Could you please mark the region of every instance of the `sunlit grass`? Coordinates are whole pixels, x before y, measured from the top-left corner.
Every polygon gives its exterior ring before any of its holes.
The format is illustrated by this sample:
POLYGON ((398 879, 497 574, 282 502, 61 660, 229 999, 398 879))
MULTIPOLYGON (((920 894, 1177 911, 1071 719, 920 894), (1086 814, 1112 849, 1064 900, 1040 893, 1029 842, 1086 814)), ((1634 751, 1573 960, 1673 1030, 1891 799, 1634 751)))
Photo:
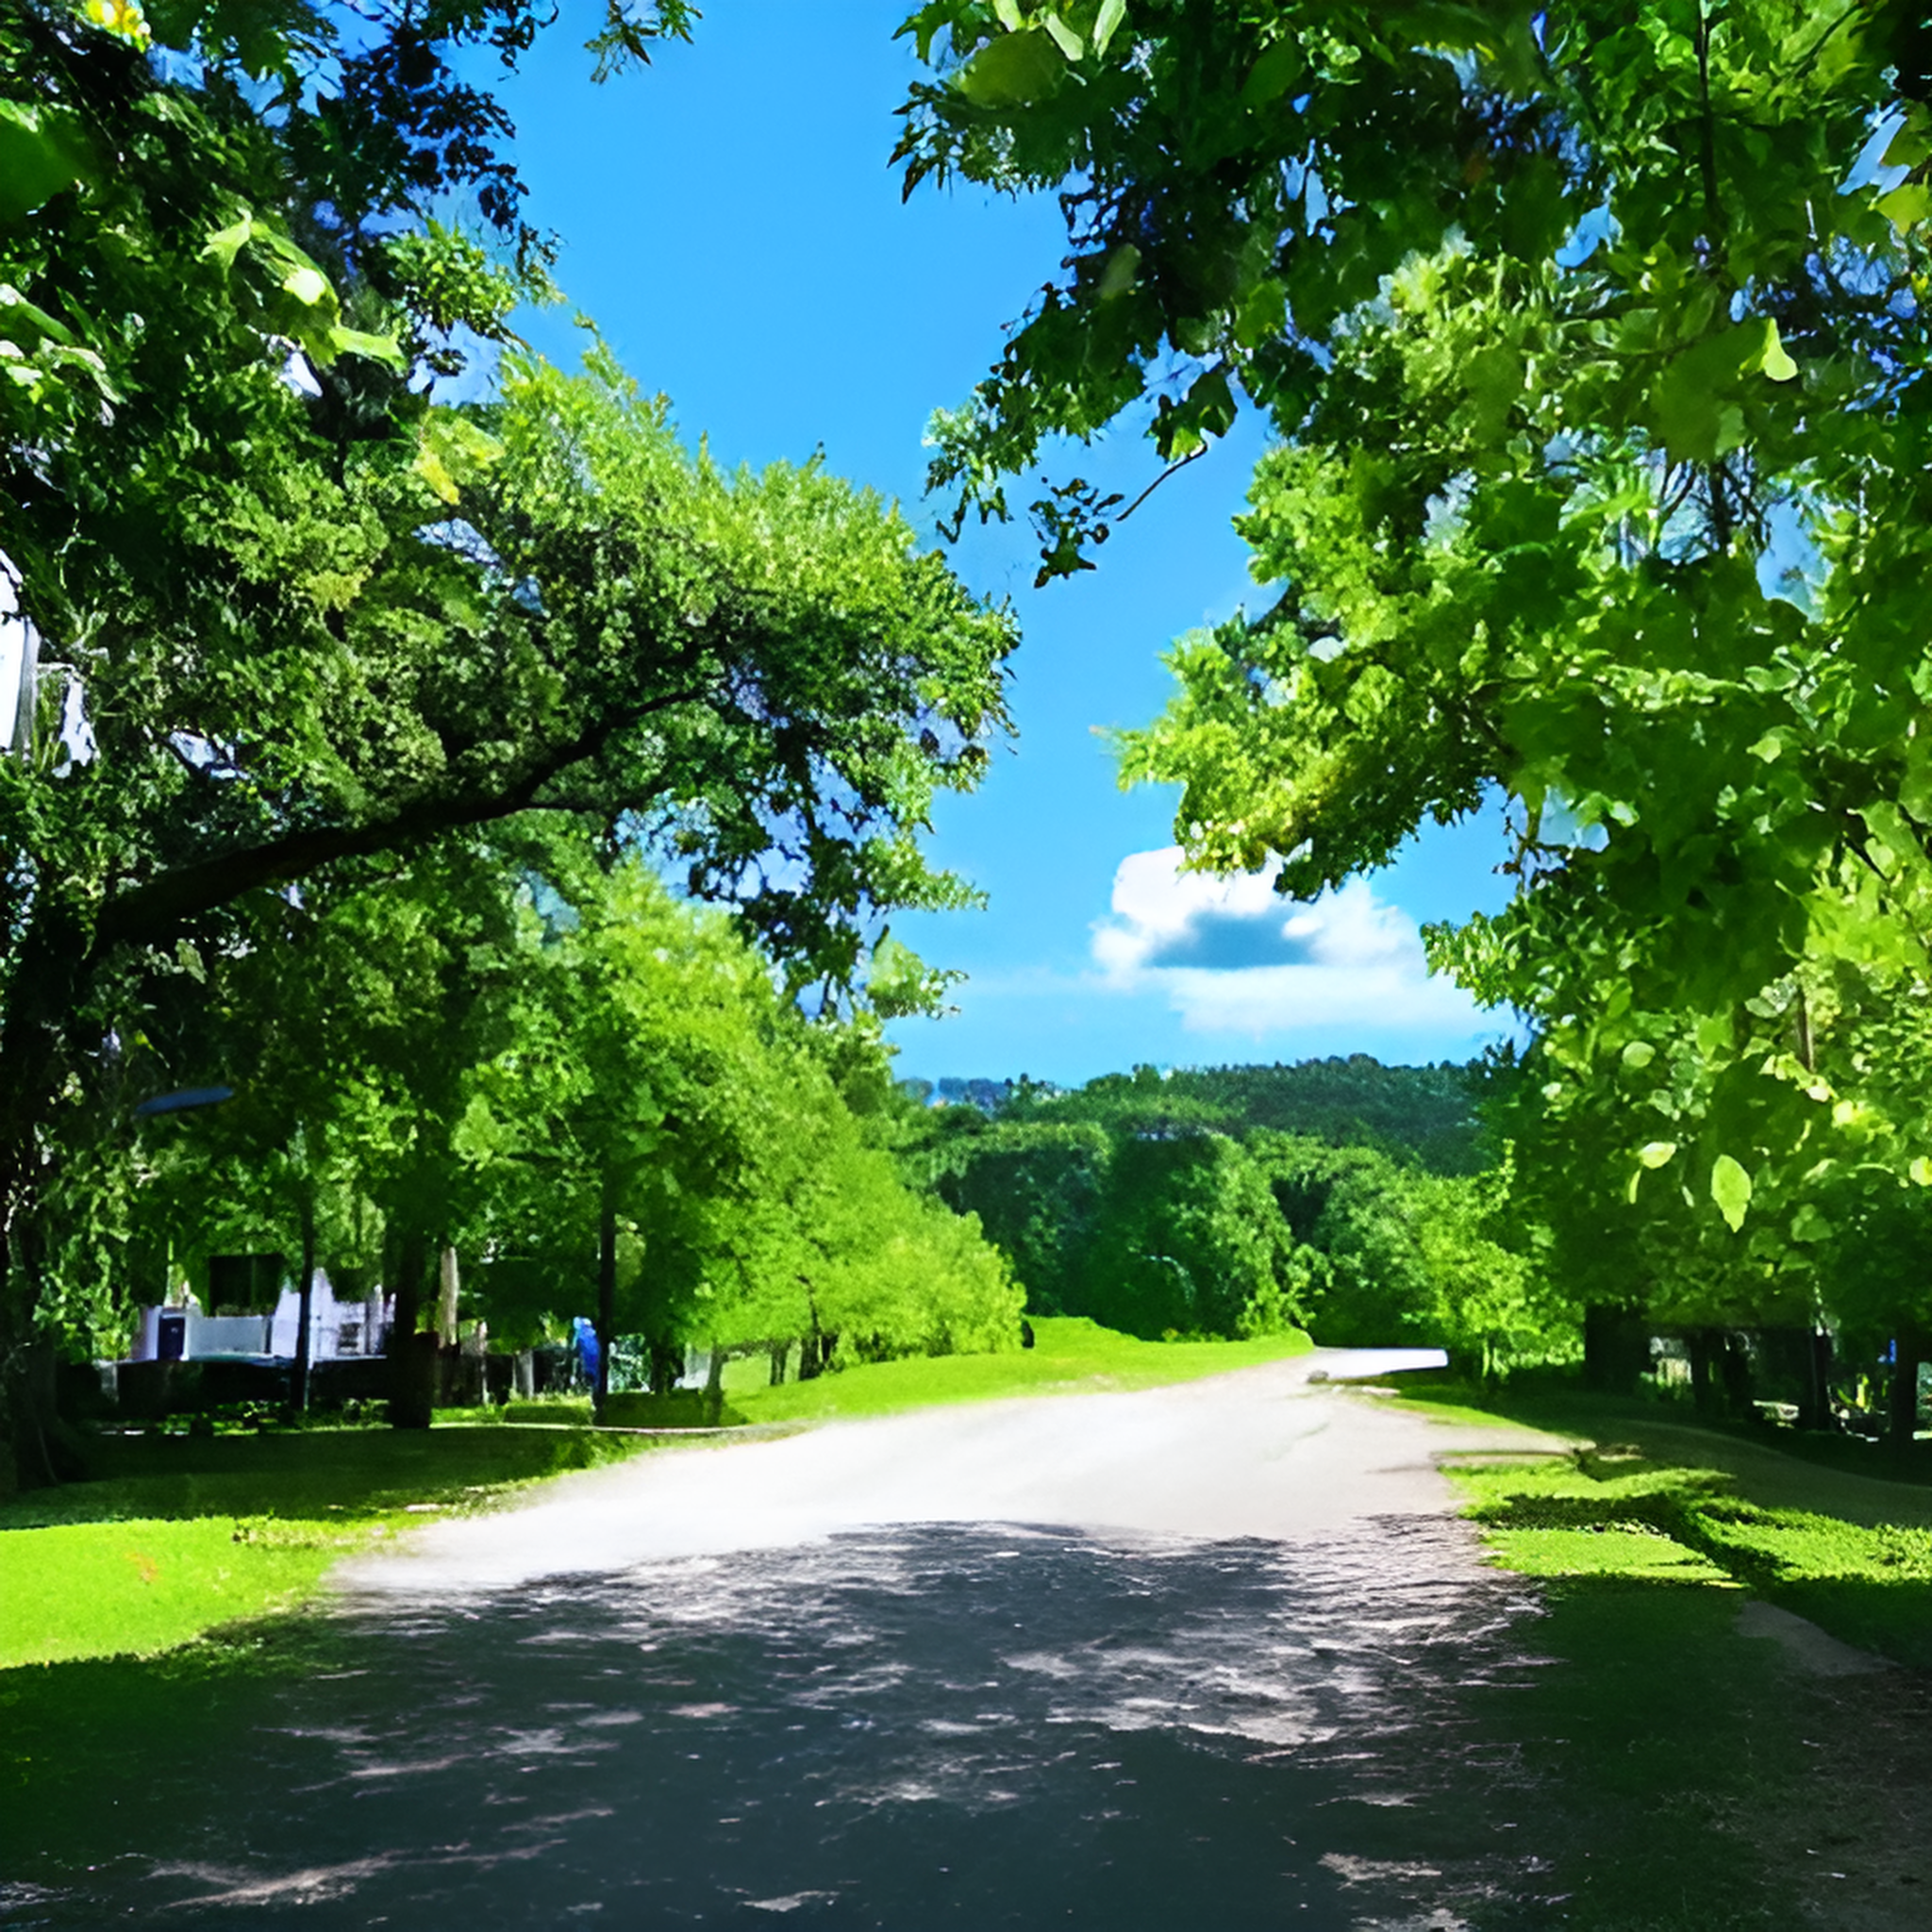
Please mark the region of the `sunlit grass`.
POLYGON ((536 1480, 632 1453, 639 1440, 574 1431, 475 1427, 429 1433, 352 1429, 195 1440, 154 1436, 99 1444, 100 1478, 31 1493, 0 1508, 0 1669, 63 1659, 156 1654, 225 1624, 293 1607, 314 1592, 329 1567, 345 1555, 431 1513, 483 1507, 536 1480))
MULTIPOLYGON (((1730 1469, 1668 1459, 1655 1445, 1582 1446, 1571 1457, 1449 1467, 1497 1562, 1522 1574, 1545 1577, 1664 1580, 1741 1586, 1810 1619, 1843 1641, 1918 1666, 1932 1665, 1932 1529, 1921 1524, 1858 1521, 1823 1509, 1777 1506, 1763 1498, 1790 1493, 1790 1480, 1776 1465, 1790 1460, 1758 1444, 1740 1458, 1734 1443, 1678 1425, 1659 1440, 1694 1454, 1705 1445, 1730 1469)), ((1847 1511, 1868 1513, 1874 1487, 1868 1478, 1807 1465, 1801 1472, 1806 1492, 1824 1496, 1840 1488, 1847 1511)), ((1453 1405, 1460 1420, 1482 1416, 1468 1405, 1453 1405)), ((1898 1491, 1902 1505, 1913 1502, 1911 1491, 1898 1491)))
POLYGON ((344 1529, 323 1524, 281 1524, 282 1535, 269 1540, 267 1524, 211 1519, 81 1524, 13 1532, 0 1545, 0 1668, 122 1654, 146 1655, 173 1648, 221 1624, 290 1607, 312 1592, 328 1567, 372 1535, 372 1525, 344 1529))
POLYGON ((732 1391, 732 1403, 752 1422, 868 1416, 924 1407, 1023 1395, 1143 1389, 1190 1380, 1306 1354, 1314 1344, 1300 1331, 1246 1341, 1149 1342, 1111 1331, 1088 1319, 1035 1317, 1035 1347, 992 1354, 913 1358, 856 1367, 808 1381, 732 1391))
POLYGON ((1612 1576, 1733 1586, 1727 1573, 1659 1531, 1625 1525, 1597 1527, 1491 1531, 1486 1540, 1501 1564, 1522 1574, 1545 1577, 1612 1576))

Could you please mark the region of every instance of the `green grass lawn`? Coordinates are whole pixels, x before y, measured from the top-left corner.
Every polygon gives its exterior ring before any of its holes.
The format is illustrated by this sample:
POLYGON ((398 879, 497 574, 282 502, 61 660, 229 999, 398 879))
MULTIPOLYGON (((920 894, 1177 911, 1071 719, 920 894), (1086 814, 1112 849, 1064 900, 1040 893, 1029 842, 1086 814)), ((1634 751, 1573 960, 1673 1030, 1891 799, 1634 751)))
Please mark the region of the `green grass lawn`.
POLYGON ((1746 1589, 1811 1620, 1843 1641, 1917 1667, 1932 1667, 1932 1491, 1841 1461, 1784 1454, 1775 1441, 1704 1428, 1642 1405, 1542 1397, 1527 1403, 1445 1389, 1398 1406, 1452 1420, 1530 1421, 1568 1435, 1577 1445, 1572 1456, 1516 1464, 1479 1460, 1451 1470, 1499 1562, 1523 1574, 1555 1578, 1696 1582, 1728 1591, 1746 1589))
POLYGON ((640 1440, 573 1430, 470 1427, 425 1432, 312 1428, 256 1436, 108 1438, 93 1445, 96 1479, 29 1493, 0 1506, 0 1667, 166 1651, 221 1625, 292 1607, 310 1595, 336 1560, 431 1513, 483 1507, 535 1481, 635 1452, 640 1440))
POLYGON ((729 1400, 751 1423, 875 1415, 929 1406, 1016 1396, 1142 1389, 1180 1382, 1306 1354, 1314 1344, 1300 1331, 1241 1341, 1147 1342, 1105 1328, 1086 1318, 1033 1318, 1036 1347, 995 1354, 914 1358, 857 1367, 813 1380, 763 1387, 727 1380, 729 1400))
MULTIPOLYGON (((639 1451, 646 1439, 591 1431, 588 1399, 559 1398, 491 1410, 443 1411, 430 1432, 318 1427, 201 1438, 153 1433, 95 1442, 92 1479, 0 1503, 0 1667, 167 1651, 215 1628, 299 1606, 340 1557, 431 1513, 486 1507, 529 1483, 639 1451)), ((1076 1319, 1040 1319, 1035 1349, 884 1363, 770 1388, 761 1362, 732 1363, 727 1418, 756 1424, 796 1423, 1014 1395, 1147 1388, 1303 1354, 1313 1344, 1299 1332, 1253 1341, 1147 1343, 1076 1319)), ((618 1424, 645 1426, 697 1418, 693 1403, 619 1397, 618 1424)))

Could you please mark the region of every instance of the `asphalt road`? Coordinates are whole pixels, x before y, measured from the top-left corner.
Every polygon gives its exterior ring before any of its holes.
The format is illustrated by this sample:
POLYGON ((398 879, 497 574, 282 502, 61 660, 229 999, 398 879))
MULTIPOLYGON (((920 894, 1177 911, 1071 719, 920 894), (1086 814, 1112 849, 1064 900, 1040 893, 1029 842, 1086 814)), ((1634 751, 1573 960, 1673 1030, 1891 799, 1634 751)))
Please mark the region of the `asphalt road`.
POLYGON ((338 1580, 354 1592, 450 1595, 504 1589, 541 1576, 614 1571, 666 1558, 793 1547, 845 1532, 898 1525, 998 1523, 1167 1537, 1300 1541, 1377 1518, 1448 1516, 1456 1504, 1438 1459, 1452 1451, 1561 1449, 1559 1441, 1525 1429, 1442 1425, 1332 1385, 1341 1378, 1381 1377, 1441 1358, 1424 1351, 1324 1351, 1209 1379, 1142 1391, 1041 1396, 939 1407, 892 1417, 827 1423, 792 1437, 681 1448, 557 1482, 522 1509, 428 1524, 399 1552, 345 1565, 338 1580))

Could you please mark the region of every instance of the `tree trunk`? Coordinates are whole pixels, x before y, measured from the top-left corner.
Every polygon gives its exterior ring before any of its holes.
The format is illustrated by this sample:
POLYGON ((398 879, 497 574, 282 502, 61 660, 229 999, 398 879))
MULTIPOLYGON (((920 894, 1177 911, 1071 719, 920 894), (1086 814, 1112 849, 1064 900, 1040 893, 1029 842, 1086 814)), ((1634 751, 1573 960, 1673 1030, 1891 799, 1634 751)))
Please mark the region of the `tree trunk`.
POLYGON ((437 1319, 437 1330, 440 1345, 448 1351, 457 1348, 459 1341, 459 1266, 457 1253, 453 1246, 445 1244, 441 1248, 439 1256, 439 1294, 437 1319))
POLYGON ((684 1345, 674 1338, 657 1336, 648 1344, 650 1391, 655 1395, 669 1395, 676 1389, 685 1372, 686 1353, 684 1345))
POLYGON ((1586 1307, 1584 1324, 1584 1380, 1587 1387, 1599 1392, 1626 1394, 1634 1392, 1638 1378, 1648 1364, 1648 1333, 1640 1315, 1625 1306, 1597 1303, 1586 1307))
POLYGON ((1829 1398, 1832 1357, 1832 1343, 1829 1330, 1813 1328, 1807 1335, 1806 1376, 1799 1423, 1800 1429, 1828 1431, 1837 1427, 1829 1398))
POLYGON ((399 1241, 394 1321, 390 1339, 390 1422, 396 1428, 428 1428, 432 1423, 434 1376, 437 1357, 435 1334, 426 1333, 426 1348, 418 1338, 429 1249, 425 1234, 416 1226, 406 1226, 399 1241))
POLYGON ((1747 1338, 1734 1334, 1724 1336, 1719 1360, 1726 1410, 1734 1420, 1751 1421, 1756 1413, 1753 1401, 1755 1383, 1753 1360, 1747 1338))
POLYGON ((51 890, 42 896, 23 941, 0 1026, 0 1476, 10 1460, 13 1479, 25 1488, 58 1481, 68 1458, 60 1447, 62 1433, 53 1397, 51 1357, 36 1328, 41 1273, 32 1257, 35 1206, 43 1170, 36 1128, 48 1115, 60 1084, 67 1028, 94 972, 87 933, 75 909, 51 890))
POLYGON ((613 1178, 607 1172, 603 1180, 600 1208, 598 1289, 596 1330, 599 1346, 594 1389, 594 1413, 599 1423, 605 1420, 608 1398, 612 1345, 614 1338, 616 1289, 616 1203, 613 1178))
POLYGON ((721 1423, 723 1404, 722 1376, 724 1358, 724 1345, 715 1340, 711 1343, 704 1398, 704 1417, 708 1425, 716 1426, 721 1423))
POLYGON ((1917 1428, 1919 1367, 1926 1353, 1926 1336, 1916 1328, 1903 1328, 1895 1339, 1893 1370, 1889 1406, 1888 1437, 1897 1446, 1910 1447, 1917 1428))
POLYGON ((295 1353, 290 1406, 296 1414, 305 1414, 309 1407, 312 1348, 313 1284, 316 1264, 315 1207, 312 1190, 305 1188, 301 1200, 300 1241, 301 1250, 295 1353))
POLYGON ((1714 1416, 1720 1408, 1720 1384, 1714 1373, 1724 1343, 1722 1335, 1716 1329, 1706 1328, 1691 1331, 1687 1340, 1690 1364, 1693 1403, 1700 1415, 1714 1416))

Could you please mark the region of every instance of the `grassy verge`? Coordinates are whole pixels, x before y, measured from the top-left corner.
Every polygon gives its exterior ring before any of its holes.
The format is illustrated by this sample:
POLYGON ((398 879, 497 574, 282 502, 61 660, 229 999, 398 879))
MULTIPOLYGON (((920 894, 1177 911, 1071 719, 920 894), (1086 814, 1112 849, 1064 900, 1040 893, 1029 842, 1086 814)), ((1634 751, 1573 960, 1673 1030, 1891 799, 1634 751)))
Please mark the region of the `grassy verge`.
POLYGON ((1649 1407, 1542 1391, 1523 1400, 1445 1384, 1390 1404, 1446 1420, 1527 1423, 1570 1439, 1572 1454, 1514 1462, 1473 1456, 1449 1468, 1499 1565, 1538 1580, 1539 1617, 1525 1632, 1543 1667, 1514 1693, 1484 1703, 1481 1727, 1510 1769, 1491 1793, 1495 1806, 1542 1807, 1554 1854, 1517 1901, 1472 1908, 1471 1921, 1490 1932, 1562 1924, 1580 1932, 1742 1932, 1801 1924, 1857 1925, 1861 1932, 1918 1932, 1924 1918, 1928 1804, 1910 1776, 1928 1755, 1919 1740, 1929 1687, 1912 1672, 1815 1677, 1777 1645, 1740 1638, 1739 1613, 1752 1594, 1799 1613, 1841 1641, 1914 1667, 1932 1665, 1932 1493, 1885 1477, 1884 1463, 1840 1466, 1780 1452, 1775 1442, 1706 1428, 1649 1407))
POLYGON ((360 1428, 200 1439, 153 1436, 104 1440, 95 1446, 95 1479, 29 1494, 0 1507, 0 1669, 66 1659, 158 1654, 221 1625, 293 1607, 311 1593, 336 1560, 433 1512, 484 1507, 535 1481, 634 1452, 639 1441, 578 1431, 478 1427, 416 1434, 360 1428))
POLYGON ((1932 1492, 1837 1463, 1783 1454, 1775 1445, 1656 1416, 1638 1405, 1514 1403, 1448 1390, 1401 1406, 1458 1420, 1531 1420, 1572 1436, 1573 1456, 1522 1464, 1474 1463, 1453 1472, 1500 1563, 1522 1574, 1557 1578, 1670 1579, 1749 1591, 1811 1620, 1843 1641, 1918 1668, 1932 1668, 1932 1492))
POLYGON ((868 1416, 918 1407, 1020 1395, 1143 1389, 1194 1379, 1307 1353, 1314 1343, 1299 1331, 1244 1341, 1148 1342, 1111 1331, 1086 1318, 1034 1318, 1035 1347, 997 1354, 906 1359, 852 1368, 836 1374, 773 1387, 726 1386, 733 1404, 751 1423, 868 1416))

